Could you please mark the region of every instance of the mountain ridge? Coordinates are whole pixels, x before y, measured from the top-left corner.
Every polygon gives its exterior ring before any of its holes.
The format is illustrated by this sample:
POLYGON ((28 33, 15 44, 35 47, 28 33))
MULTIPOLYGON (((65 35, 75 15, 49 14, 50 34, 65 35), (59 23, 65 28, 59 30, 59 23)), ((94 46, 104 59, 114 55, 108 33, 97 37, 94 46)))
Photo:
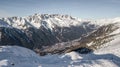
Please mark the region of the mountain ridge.
MULTIPOLYGON (((71 42, 78 39, 78 40, 83 37, 87 37, 87 35, 95 35, 93 36, 97 37, 96 34, 101 36, 103 34, 99 33, 97 33, 97 31, 100 32, 102 30, 105 32, 102 32, 106 34, 105 30, 112 31, 111 33, 113 32, 112 29, 118 30, 115 28, 120 26, 120 18, 107 19, 99 20, 84 20, 76 18, 74 18, 70 16, 66 15, 52 14, 51 15, 47 14, 35 14, 30 16, 24 17, 14 17, 4 18, 0 19, 0 32, 2 37, 1 37, 0 41, 0 45, 17 45, 29 48, 29 49, 36 50, 38 52, 42 50, 46 50, 47 48, 55 45, 61 43, 67 42, 71 42), (96 32, 96 33, 91 34, 93 33, 91 32, 96 32), (98 29, 102 28, 101 29, 101 30, 98 29)), ((62 51, 66 52, 65 49, 62 51)), ((87 39, 86 41, 87 44, 87 39)), ((69 44, 71 43, 66 43, 69 44)), ((88 39, 90 38, 86 38, 88 39)), ((76 49, 78 49, 77 47, 76 49)), ((53 52, 54 54, 54 51, 53 52)))

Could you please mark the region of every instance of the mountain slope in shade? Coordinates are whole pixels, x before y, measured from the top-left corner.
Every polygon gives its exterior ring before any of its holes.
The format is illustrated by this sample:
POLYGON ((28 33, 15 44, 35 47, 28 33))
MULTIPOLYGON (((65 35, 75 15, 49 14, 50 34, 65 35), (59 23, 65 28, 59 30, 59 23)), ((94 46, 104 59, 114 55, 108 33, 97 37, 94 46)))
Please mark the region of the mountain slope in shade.
POLYGON ((78 39, 71 41, 59 43, 56 44, 41 51, 44 51, 41 53, 64 53, 73 51, 77 51, 81 53, 88 53, 97 49, 101 48, 102 46, 106 46, 103 44, 105 44, 115 39, 113 38, 118 35, 120 35, 120 31, 118 30, 120 30, 119 25, 119 23, 113 23, 115 24, 110 24, 104 25, 100 27, 96 30, 92 32, 85 36, 83 36, 78 39), (89 49, 86 49, 87 48, 89 49))

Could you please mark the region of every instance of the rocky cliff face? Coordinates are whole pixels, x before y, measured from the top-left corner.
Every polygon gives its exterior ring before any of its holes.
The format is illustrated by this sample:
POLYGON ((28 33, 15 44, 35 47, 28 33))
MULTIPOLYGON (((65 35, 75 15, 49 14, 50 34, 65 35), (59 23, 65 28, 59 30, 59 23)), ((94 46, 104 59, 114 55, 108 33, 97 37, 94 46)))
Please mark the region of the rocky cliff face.
MULTIPOLYGON (((92 42, 93 40, 96 42, 100 41, 99 43, 103 42, 99 40, 94 40, 98 37, 102 38, 103 34, 111 33, 119 28, 119 26, 116 26, 118 21, 115 20, 117 19, 111 20, 105 21, 105 19, 103 24, 98 24, 99 21, 82 20, 75 18, 72 17, 67 15, 62 15, 54 14, 50 15, 46 14, 37 14, 26 17, 19 17, 1 18, 0 21, 0 45, 17 45, 29 48, 34 50, 37 52, 42 52, 47 53, 45 52, 52 53, 50 52, 57 53, 56 51, 60 52, 61 51, 59 49, 63 50, 61 52, 68 52, 72 50, 73 50, 77 49, 81 47, 81 43, 84 44, 84 48, 85 46, 89 47, 85 44, 92 42), (71 47, 72 45, 75 46, 77 43, 78 48, 74 47, 74 49, 71 47), (69 45, 69 47, 66 48, 66 45, 69 45), (75 44, 70 45, 71 43, 72 42, 75 44), (107 23, 109 22, 114 22, 112 23, 107 23), (62 44, 63 46, 60 45, 62 44), (106 21, 106 25, 105 23, 106 21), (54 50, 53 48, 54 46, 54 50), (58 46, 59 44, 59 47, 58 46)), ((104 20, 100 21, 103 22, 103 21, 104 20)), ((93 47, 92 45, 91 47, 93 47)))

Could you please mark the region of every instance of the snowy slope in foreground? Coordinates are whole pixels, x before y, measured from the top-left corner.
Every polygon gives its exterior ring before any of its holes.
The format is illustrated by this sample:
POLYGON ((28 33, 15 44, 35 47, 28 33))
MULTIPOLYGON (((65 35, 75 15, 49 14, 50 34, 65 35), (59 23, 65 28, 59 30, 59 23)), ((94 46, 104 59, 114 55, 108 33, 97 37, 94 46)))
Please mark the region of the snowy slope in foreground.
POLYGON ((28 49, 22 47, 14 46, 4 46, 0 47, 0 67, 120 67, 120 39, 119 41, 120 36, 117 36, 114 40, 106 44, 106 45, 109 44, 109 46, 102 48, 90 54, 82 55, 79 54, 75 52, 68 53, 63 55, 51 55, 43 56, 39 56, 32 51, 28 49))

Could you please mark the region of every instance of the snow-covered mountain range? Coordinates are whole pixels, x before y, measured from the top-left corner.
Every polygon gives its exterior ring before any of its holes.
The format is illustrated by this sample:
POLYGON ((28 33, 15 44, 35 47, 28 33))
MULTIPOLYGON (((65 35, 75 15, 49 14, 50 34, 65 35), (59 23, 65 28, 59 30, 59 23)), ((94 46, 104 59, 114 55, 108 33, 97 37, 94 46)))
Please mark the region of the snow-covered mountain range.
MULTIPOLYGON (((79 44, 80 48, 81 47, 80 43, 83 43, 81 44, 92 42, 92 40, 90 41, 87 40, 93 38, 94 41, 97 37, 102 37, 107 36, 103 34, 109 34, 115 30, 119 28, 119 26, 120 18, 109 19, 93 20, 88 20, 71 17, 72 16, 67 15, 51 14, 52 15, 46 14, 35 14, 30 16, 24 17, 15 17, 1 18, 0 21, 0 30, 1 36, 0 40, 0 45, 17 45, 29 48, 30 49, 34 50, 37 52, 50 52, 48 53, 55 52, 56 54, 56 48, 53 50, 54 47, 60 47, 58 49, 60 48, 60 52, 62 47, 63 49, 62 51, 66 52, 66 46, 68 50, 68 48, 71 47, 70 43, 72 42, 73 44, 71 45, 75 45, 77 43, 77 48, 79 44), (64 45, 62 46, 60 45, 64 43, 64 45), (79 42, 81 41, 82 38, 83 42, 79 42), (77 40, 79 41, 76 42, 76 40, 77 40), (45 50, 48 49, 50 50, 45 50), (86 43, 85 41, 86 39, 86 43), (87 36, 89 37, 86 37, 87 36)), ((96 39, 95 43, 97 41, 96 39)), ((59 53, 59 50, 58 51, 59 53)))
POLYGON ((41 44, 43 47, 43 45, 45 46, 52 45, 57 43, 70 41, 78 38, 82 36, 83 35, 87 34, 87 33, 92 31, 96 29, 97 27, 98 26, 85 21, 84 23, 83 21, 76 19, 78 18, 72 18, 71 16, 65 15, 51 14, 53 15, 43 14, 36 14, 31 16, 25 17, 18 17, 2 18, 0 20, 0 28, 1 28, 0 30, 2 34, 1 33, 2 37, 1 39, 2 41, 2 45, 9 45, 7 44, 11 45, 16 44, 27 47, 28 48, 41 48, 41 44), (26 44, 29 44, 30 46, 26 46, 26 44), (8 40, 7 41, 7 42, 4 41, 8 40), (33 47, 30 47, 31 45, 33 47), (4 38, 5 36, 5 40, 4 38))
POLYGON ((30 16, 24 17, 16 17, 0 18, 0 66, 7 67, 13 67, 11 66, 20 67, 39 67, 43 66, 48 67, 59 67, 63 66, 67 67, 73 67, 77 66, 82 67, 104 67, 110 65, 112 67, 119 67, 120 65, 120 53, 119 55, 120 42, 119 37, 120 39, 120 19, 119 17, 111 19, 90 20, 76 18, 68 15, 50 14, 35 14, 30 16), (40 55, 47 55, 43 57, 37 55, 36 52, 40 55), (73 51, 76 51, 82 54, 79 54, 73 51), (48 55, 50 54, 56 54, 54 55, 48 55), (57 54, 62 54, 60 55, 55 55, 57 54), (85 54, 85 53, 89 53, 90 54, 85 54), (71 58, 68 57, 70 56, 71 58), (19 60, 17 59, 20 58, 19 60))
POLYGON ((51 14, 52 15, 44 14, 35 14, 30 16, 24 17, 15 17, 1 18, 0 21, 0 30, 1 36, 0 41, 0 45, 17 45, 21 46, 26 47, 35 51, 38 53, 58 53, 63 52, 61 53, 67 52, 78 49, 81 47, 91 47, 91 49, 95 49, 102 44, 107 42, 109 40, 110 42, 110 39, 107 38, 110 37, 117 35, 117 33, 112 35, 110 35, 113 31, 118 30, 119 30, 120 24, 120 18, 109 19, 93 20, 80 19, 72 17, 67 15, 51 14), (92 46, 87 46, 87 43, 91 43, 90 42, 95 44, 92 46), (98 43, 97 43, 99 40, 99 46, 98 43), (74 47, 73 49, 70 47, 74 47), (97 47, 94 46, 96 45, 97 47), (106 42, 104 42, 105 40, 106 42), (105 39, 106 38, 108 39, 105 39))

